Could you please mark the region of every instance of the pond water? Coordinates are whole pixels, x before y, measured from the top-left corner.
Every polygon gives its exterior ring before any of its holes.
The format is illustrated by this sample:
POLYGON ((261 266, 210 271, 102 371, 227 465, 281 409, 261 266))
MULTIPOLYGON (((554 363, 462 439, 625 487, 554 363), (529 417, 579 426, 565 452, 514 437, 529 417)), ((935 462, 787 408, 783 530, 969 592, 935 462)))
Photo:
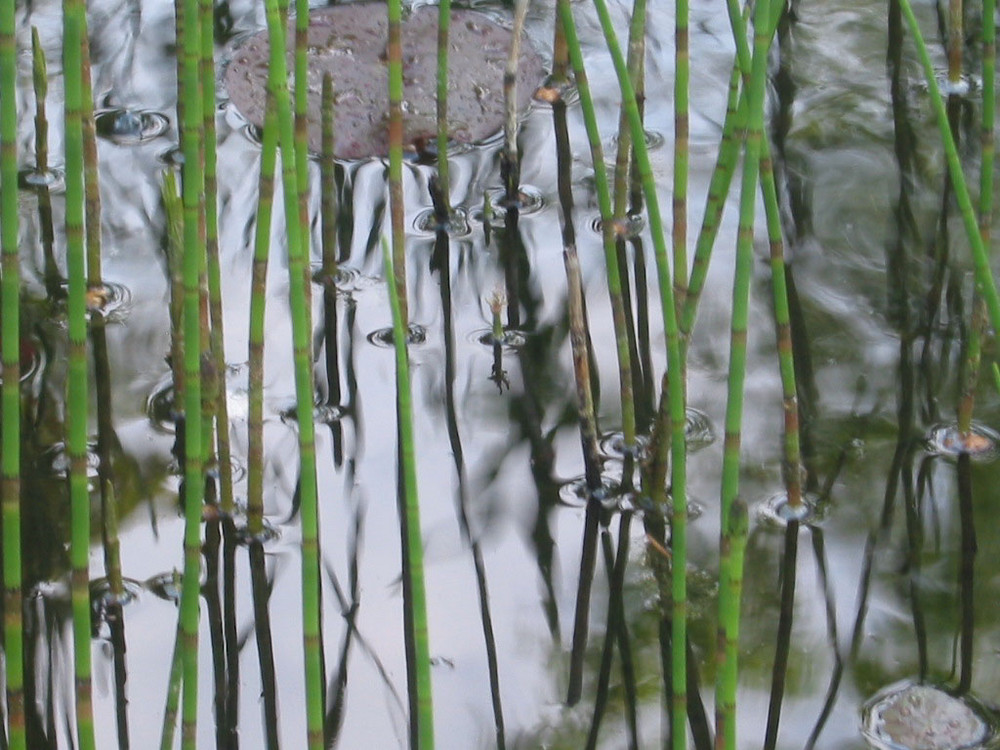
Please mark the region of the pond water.
MULTIPOLYGON (((960 221, 942 217, 944 161, 913 48, 892 30, 882 1, 798 2, 773 59, 769 113, 789 251, 808 488, 819 508, 816 524, 788 532, 767 511, 767 500, 781 491, 782 412, 765 237, 759 230, 753 283, 741 495, 754 510, 747 552, 741 645, 740 747, 758 747, 765 737, 769 702, 782 706, 774 748, 865 748, 864 723, 896 709, 865 705, 898 683, 928 683, 973 695, 992 736, 990 708, 1000 702, 1000 531, 995 523, 999 464, 961 461, 929 451, 924 437, 955 416, 963 335, 971 308, 972 274, 960 221), (771 700, 775 654, 788 659, 782 695, 771 700), (795 581, 795 606, 782 608, 782 582, 795 581)), ((491 296, 505 284, 502 219, 487 237, 481 219, 482 195, 500 190, 497 140, 452 155, 453 201, 471 220, 443 252, 426 226, 430 166, 405 168, 410 317, 425 333, 411 348, 437 743, 456 750, 497 745, 494 706, 501 706, 507 747, 580 748, 589 733, 612 589, 602 561, 596 566, 582 700, 564 705, 586 510, 576 488, 583 473, 568 332, 552 108, 535 103, 521 125, 523 190, 538 200, 519 212, 520 296, 503 314, 516 331, 497 359, 488 343, 491 296), (495 644, 498 690, 492 690, 483 619, 486 600, 495 644)), ((99 622, 92 648, 99 746, 155 747, 159 740, 176 625, 172 572, 181 568, 183 530, 169 410, 169 315, 161 180, 177 142, 172 4, 160 0, 94 0, 89 3, 95 92, 99 110, 124 110, 117 122, 145 128, 143 137, 104 137, 100 142, 105 278, 120 289, 120 307, 106 328, 123 571, 137 585, 120 623, 99 622)), ((386 164, 372 160, 342 163, 341 275, 333 311, 315 286, 317 381, 327 408, 317 426, 329 730, 342 748, 406 746, 407 719, 397 507, 393 352, 372 336, 391 323, 378 236, 387 230, 386 164)), ((276 230, 267 291, 265 512, 277 535, 263 546, 276 676, 273 693, 260 678, 249 557, 239 546, 229 570, 209 567, 202 603, 199 748, 228 743, 234 726, 243 748, 304 745, 304 713, 296 478, 298 459, 285 260, 276 230), (265 712, 276 695, 277 725, 265 712)), ((66 341, 59 305, 47 300, 46 244, 36 194, 24 192, 21 217, 27 322, 42 355, 27 384, 33 410, 26 445, 31 633, 29 707, 32 747, 71 747, 72 701, 62 418, 66 341)), ((704 445, 690 455, 691 644, 709 711, 713 684, 721 439, 725 402, 736 211, 728 203, 689 354, 688 400, 706 421, 704 445)), ((237 495, 245 493, 247 339, 251 257, 260 153, 253 132, 219 90, 219 186, 226 363, 237 495)), ((578 105, 568 108, 575 224, 601 396, 597 408, 609 477, 617 470, 613 436, 620 427, 613 337, 589 153, 578 105)), ((733 47, 723 2, 705 0, 692 7, 691 226, 698 224, 719 140, 733 47)), ((656 591, 641 523, 634 523, 621 592, 634 661, 640 747, 661 746, 664 732, 656 591)), ((673 55, 673 10, 656 2, 649 16, 646 124, 662 207, 670 206, 673 55)), ((646 384, 657 383, 666 361, 648 231, 630 246, 636 314, 650 326, 638 343, 647 353, 646 384)), ((60 4, 42 0, 18 9, 21 50, 37 25, 50 63, 51 154, 62 154, 60 4)), ((577 17, 606 151, 613 154, 618 88, 591 8, 576 4, 577 17)), ((218 5, 218 62, 223 65, 238 40, 264 27, 260 3, 235 0, 218 5)), ((626 747, 626 693, 616 660, 599 747, 626 747)), ((30 55, 21 55, 20 159, 33 164, 30 55)), ((552 3, 532 4, 526 34, 551 59, 552 3)), ((968 175, 978 168, 976 86, 961 125, 968 175)), ((1000 397, 984 377, 975 414, 984 425, 1000 425, 1000 397)), ((62 258, 62 195, 53 194, 54 258, 62 258)), ((96 535, 90 574, 104 577, 104 558, 96 535)), ((624 39, 629 8, 616 2, 611 9, 624 39)), ((918 12, 929 37, 936 27, 932 5, 918 12)), ((623 514, 614 513, 606 528, 615 540, 623 514)))

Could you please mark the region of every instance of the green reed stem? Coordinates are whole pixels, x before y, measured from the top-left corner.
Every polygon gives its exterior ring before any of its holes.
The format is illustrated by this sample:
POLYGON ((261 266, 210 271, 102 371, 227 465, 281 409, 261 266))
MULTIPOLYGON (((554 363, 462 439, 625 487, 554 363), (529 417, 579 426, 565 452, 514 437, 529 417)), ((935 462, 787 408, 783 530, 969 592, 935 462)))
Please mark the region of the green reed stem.
POLYGON ((248 382, 248 475, 247 479, 248 507, 248 532, 252 538, 259 538, 263 531, 264 508, 263 489, 264 456, 263 437, 263 391, 266 291, 266 280, 269 254, 277 152, 278 130, 277 115, 274 104, 273 70, 269 76, 266 112, 263 131, 251 287, 250 310, 248 382))
POLYGON ((18 197, 17 117, 15 93, 17 89, 17 55, 15 3, 5 3, 0 12, 0 152, 0 253, 2 260, 0 283, 0 344, 3 368, 0 458, 2 518, 4 602, 4 653, 5 657, 9 746, 16 750, 25 748, 24 676, 21 532, 20 428, 21 424, 20 375, 20 292, 18 197))
MULTIPOLYGON (((161 735, 160 750, 172 750, 174 746, 174 739, 183 673, 182 652, 181 641, 182 637, 181 628, 178 627, 172 650, 171 667, 169 675, 161 735)), ((175 579, 179 577, 175 571, 175 579)))
POLYGON ((928 84, 930 101, 938 124, 944 146, 948 170, 954 186, 955 195, 969 242, 974 266, 976 291, 985 299, 991 325, 996 330, 1000 330, 1000 301, 990 267, 987 251, 978 227, 977 216, 971 200, 954 139, 950 130, 945 104, 935 77, 935 71, 909 0, 900 0, 901 9, 908 23, 928 84))
MULTIPOLYGON (((673 287, 655 181, 652 173, 637 101, 615 33, 605 0, 595 0, 595 5, 610 54, 613 60, 631 130, 636 162, 645 198, 656 260, 664 329, 667 341, 668 371, 671 377, 668 393, 669 416, 671 436, 671 488, 672 500, 671 523, 672 573, 671 597, 672 601, 672 657, 671 677, 673 694, 672 713, 672 737, 675 750, 684 750, 686 746, 687 671, 686 650, 683 645, 687 643, 687 588, 686 584, 687 526, 685 407, 685 391, 682 381, 683 366, 681 356, 680 335, 673 295, 673 287)), ((561 14, 569 13, 568 7, 561 14)))
MULTIPOLYGON (((749 292, 753 266, 753 233, 757 194, 763 125, 767 55, 771 37, 767 23, 770 11, 768 0, 757 0, 754 12, 754 50, 747 96, 748 106, 748 128, 742 172, 740 212, 732 302, 731 335, 721 497, 721 516, 725 528, 739 493, 740 452, 746 363, 749 292)), ((731 692, 737 679, 738 663, 735 657, 730 659, 728 649, 717 680, 716 711, 716 736, 721 739, 722 747, 732 749, 736 748, 735 692, 731 692)), ((729 591, 735 564, 729 553, 731 547, 723 536, 720 541, 720 591, 729 591)), ((725 630, 726 624, 720 615, 719 643, 728 643, 733 636, 725 630)), ((725 604, 738 612, 739 600, 725 604)))
MULTIPOLYGON (((285 34, 276 0, 267 0, 265 4, 270 41, 270 81, 277 113, 278 137, 282 155, 282 173, 288 254, 290 298, 296 392, 296 410, 299 433, 300 468, 299 483, 302 536, 302 579, 303 645, 305 657, 305 684, 308 748, 323 748, 323 681, 320 637, 318 511, 318 493, 315 457, 314 397, 312 376, 311 329, 307 291, 309 280, 306 252, 308 224, 301 223, 296 138, 287 83, 285 34)), ((305 81, 304 75, 296 80, 305 81)))
POLYGON ((518 126, 516 89, 517 81, 517 70, 524 25, 528 5, 527 0, 515 0, 511 43, 503 76, 503 88, 505 104, 504 142, 501 160, 501 177, 505 190, 506 199, 509 207, 518 205, 520 178, 520 164, 517 144, 518 126))
MULTIPOLYGON (((562 21, 565 25, 564 32, 578 90, 594 168, 594 183, 601 215, 603 248, 605 254, 607 281, 612 310, 619 370, 623 433, 626 451, 630 452, 635 448, 636 428, 632 373, 628 342, 626 312, 624 307, 621 275, 616 244, 615 224, 608 178, 594 104, 591 94, 575 23, 571 12, 562 14, 562 21)), ((627 471, 622 481, 629 482, 632 474, 627 471)))
MULTIPOLYGON (((737 161, 739 150, 747 125, 748 110, 747 93, 751 67, 751 56, 747 39, 745 18, 751 6, 741 12, 737 0, 727 0, 727 8, 736 45, 738 65, 734 69, 731 79, 722 139, 715 167, 710 182, 705 212, 696 245, 687 298, 680 320, 681 329, 686 341, 692 331, 698 304, 707 276, 709 262, 737 161), (739 93, 739 84, 741 76, 746 85, 739 93)), ((774 3, 768 23, 769 38, 773 38, 784 7, 782 3, 774 3)), ((770 145, 768 139, 762 141, 762 159, 770 160, 770 145)), ((764 184, 765 200, 771 190, 764 184)), ((762 180, 766 180, 767 174, 761 171, 762 180)))
POLYGON ((82 13, 81 40, 81 78, 82 82, 81 101, 84 171, 86 248, 87 266, 87 283, 90 288, 101 287, 103 278, 102 267, 101 204, 99 184, 99 169, 92 83, 89 39, 86 12, 82 13))
MULTIPOLYGON (((434 735, 427 610, 423 565, 423 553, 417 484, 415 448, 407 341, 407 325, 402 313, 402 306, 395 285, 388 284, 392 312, 396 375, 399 460, 401 464, 399 475, 402 482, 400 515, 404 574, 404 616, 409 632, 405 635, 412 653, 412 672, 409 678, 411 689, 410 706, 416 711, 410 718, 411 735, 410 746, 419 750, 431 750, 434 746, 434 735)), ((388 244, 383 240, 383 250, 386 277, 395 274, 388 244)))
MULTIPOLYGON (((994 134, 996 98, 995 86, 996 50, 995 0, 984 0, 982 14, 982 88, 980 188, 978 214, 980 235, 985 248, 991 248, 991 230, 993 206, 995 149, 994 134)), ((961 434, 966 435, 970 432, 982 350, 982 336, 987 324, 987 312, 980 296, 976 294, 973 301, 973 314, 969 334, 967 357, 967 370, 958 412, 958 428, 961 434)))
POLYGON ((406 266, 403 187, 402 178, 403 123, 402 110, 403 84, 402 74, 401 0, 389 0, 387 5, 388 25, 387 57, 388 63, 389 114, 388 129, 389 157, 389 182, 391 237, 395 291, 399 298, 405 327, 409 325, 409 320, 406 284, 406 266))
POLYGON ((337 249, 338 201, 336 179, 334 113, 334 96, 332 78, 328 72, 323 78, 321 108, 322 153, 320 161, 321 183, 322 255, 323 260, 322 271, 324 283, 331 284, 335 282, 337 271, 337 249))
MULTIPOLYGON (((209 349, 215 375, 213 393, 216 428, 215 438, 220 487, 220 503, 223 514, 232 514, 234 507, 232 471, 227 395, 222 292, 218 221, 216 118, 216 97, 214 84, 205 83, 202 87, 202 98, 205 198, 205 238, 210 328, 209 349)), ((215 82, 213 8, 212 0, 199 0, 201 32, 200 71, 203 82, 215 82)))
POLYGON ((32 60, 33 88, 36 106, 36 114, 34 119, 35 135, 35 155, 36 169, 42 172, 48 170, 48 123, 46 115, 46 102, 48 86, 47 73, 47 66, 44 51, 41 45, 37 27, 32 26, 32 60))
POLYGON ((687 242, 687 200, 689 156, 689 89, 690 65, 688 19, 689 13, 688 0, 676 0, 675 33, 674 124, 674 164, 672 209, 673 281, 678 315, 683 306, 687 291, 688 269, 687 242))
POLYGON ((963 28, 964 24, 963 13, 963 0, 949 0, 948 7, 949 11, 947 27, 948 31, 947 46, 948 70, 948 79, 950 84, 956 84, 961 80, 964 39, 963 28))
POLYGON ((200 86, 214 83, 200 80, 201 29, 198 22, 199 0, 183 0, 182 72, 180 98, 183 103, 181 144, 184 161, 182 169, 182 201, 184 217, 183 284, 184 380, 184 506, 185 510, 184 567, 180 609, 183 655, 182 748, 194 750, 197 743, 198 634, 201 561, 201 524, 204 493, 204 458, 201 367, 201 294, 200 278, 205 256, 204 219, 204 173, 202 167, 203 114, 200 86))
POLYGON ((305 310, 307 327, 311 331, 312 318, 311 311, 312 274, 311 269, 311 239, 309 215, 309 191, 308 100, 309 96, 308 75, 308 52, 309 0, 295 0, 295 34, 294 57, 295 84, 294 89, 294 122, 295 164, 298 199, 298 219, 300 226, 300 239, 303 256, 301 271, 304 277, 305 310))
MULTIPOLYGON (((624 221, 629 199, 629 169, 632 156, 632 140, 627 116, 623 107, 619 114, 618 136, 614 176, 614 187, 613 191, 614 203, 613 209, 616 222, 624 221)), ((635 0, 630 21, 627 63, 630 79, 641 107, 644 98, 643 91, 646 13, 646 0, 635 0)))
POLYGON ((722 521, 719 602, 719 618, 717 652, 716 657, 718 665, 717 680, 717 705, 717 737, 716 748, 732 750, 736 747, 736 698, 738 679, 739 630, 745 548, 749 522, 747 504, 740 498, 736 496, 722 521))
POLYGON ((444 204, 450 212, 450 181, 448 157, 449 132, 448 119, 448 55, 451 8, 451 0, 440 0, 437 42, 437 93, 436 100, 438 167, 438 183, 444 204))
MULTIPOLYGON (((84 178, 82 116, 81 38, 85 28, 83 3, 76 0, 64 2, 63 70, 73 72, 64 76, 65 100, 65 203, 66 259, 68 283, 68 335, 69 341, 68 388, 66 408, 67 450, 70 460, 69 487, 71 518, 72 601, 73 611, 78 743, 83 748, 93 748, 94 740, 91 700, 90 605, 89 584, 90 502, 88 482, 88 385, 87 352, 86 253, 84 241, 84 178)), ((8 666, 8 685, 11 679, 8 666)))
MULTIPOLYGON (((563 252, 568 284, 567 299, 567 310, 580 425, 581 440, 584 457, 587 488, 592 492, 600 488, 601 482, 597 427, 590 370, 590 363, 586 332, 586 323, 583 305, 583 289, 579 259, 574 245, 566 245, 563 252)), ((566 31, 571 51, 574 46, 575 31, 566 31)))

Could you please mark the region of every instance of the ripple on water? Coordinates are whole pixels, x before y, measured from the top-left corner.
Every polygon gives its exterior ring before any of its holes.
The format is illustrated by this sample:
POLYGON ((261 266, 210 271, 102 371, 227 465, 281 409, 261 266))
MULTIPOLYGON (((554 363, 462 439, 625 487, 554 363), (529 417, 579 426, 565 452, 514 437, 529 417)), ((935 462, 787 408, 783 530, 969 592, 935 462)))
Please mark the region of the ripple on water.
MULTIPOLYGON (((621 240, 629 240, 633 239, 639 235, 645 226, 645 220, 643 214, 629 214, 622 219, 614 221, 614 234, 616 239, 621 240)), ((603 235, 603 219, 599 216, 595 216, 590 223, 590 227, 592 231, 599 235, 603 235)))
POLYGON ((786 492, 778 492, 757 505, 755 513, 759 521, 774 528, 784 528, 792 521, 797 521, 801 524, 813 524, 821 518, 817 508, 817 498, 811 495, 803 495, 801 504, 797 507, 789 503, 786 492))
MULTIPOLYGON (((708 416, 703 412, 697 409, 689 407, 686 411, 685 433, 688 451, 694 452, 711 444, 715 439, 714 429, 708 416)), ((600 447, 603 454, 609 458, 622 459, 627 454, 624 434, 620 431, 606 433, 601 439, 600 447)), ((637 458, 642 459, 646 458, 648 454, 650 439, 649 435, 636 435, 636 446, 631 451, 637 458)))
POLYGON ((414 218, 413 229, 421 234, 435 236, 440 229, 445 229, 451 239, 457 239, 469 236, 472 231, 471 226, 467 212, 461 208, 454 209, 451 215, 443 225, 439 221, 434 210, 430 208, 422 211, 414 218))
MULTIPOLYGON (((344 293, 356 292, 371 288, 381 283, 381 278, 363 274, 359 269, 347 267, 338 266, 332 280, 337 291, 344 293)), ((313 282, 322 286, 329 282, 329 277, 324 271, 321 264, 313 265, 313 282)))
POLYGON ((926 449, 929 454, 950 457, 956 457, 964 453, 968 454, 972 460, 979 462, 990 462, 1000 456, 1000 433, 978 422, 973 422, 968 434, 962 434, 955 423, 938 424, 931 429, 926 439, 926 449))
MULTIPOLYGON (((313 415, 314 423, 318 424, 331 425, 343 419, 347 411, 344 407, 338 405, 326 404, 318 404, 314 406, 313 415)), ((293 404, 280 412, 280 416, 283 422, 288 423, 297 421, 297 406, 293 404)))
POLYGON ((492 348, 494 345, 498 344, 506 350, 511 351, 515 351, 524 347, 528 340, 528 334, 523 331, 515 329, 504 329, 501 337, 496 337, 491 329, 481 329, 471 333, 472 340, 484 346, 492 348))
POLYGON ((601 476, 601 486, 594 490, 589 488, 585 477, 581 476, 567 481, 559 489, 559 498, 561 503, 569 507, 580 508, 586 507, 590 499, 595 499, 606 509, 614 509, 629 510, 633 508, 633 493, 624 493, 619 483, 614 478, 607 476, 601 476))
POLYGON ((871 698, 862 708, 862 731, 869 745, 880 750, 984 750, 997 747, 997 717, 970 696, 956 697, 937 687, 904 681, 888 687, 871 698))
POLYGON ((64 173, 60 170, 51 168, 42 170, 35 168, 30 168, 19 171, 18 176, 18 183, 20 188, 27 190, 40 192, 47 189, 49 193, 59 193, 65 190, 64 173))
MULTIPOLYGON (((369 342, 381 348, 392 348, 394 344, 394 333, 392 327, 387 327, 371 332, 367 337, 369 342)), ((413 345, 423 344, 426 340, 426 330, 422 325, 410 323, 408 330, 407 343, 413 345)))
POLYGON ((102 111, 95 114, 95 129, 98 136, 117 145, 135 145, 149 141, 165 134, 169 127, 169 118, 158 112, 117 108, 102 111))
POLYGON ((502 227, 506 209, 513 206, 517 208, 519 216, 527 216, 540 212, 547 204, 541 189, 528 184, 519 185, 516 201, 511 202, 507 200, 506 192, 503 187, 496 187, 488 189, 486 193, 493 208, 493 215, 492 224, 497 227, 502 227))

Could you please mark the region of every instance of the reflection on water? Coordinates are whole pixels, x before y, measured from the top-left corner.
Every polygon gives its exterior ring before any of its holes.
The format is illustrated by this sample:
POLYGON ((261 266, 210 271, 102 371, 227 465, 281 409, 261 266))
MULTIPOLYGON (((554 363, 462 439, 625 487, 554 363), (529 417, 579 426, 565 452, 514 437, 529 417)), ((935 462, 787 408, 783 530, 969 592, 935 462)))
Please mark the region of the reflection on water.
MULTIPOLYGON (((994 492, 1000 464, 947 459, 926 450, 926 435, 953 417, 971 286, 964 242, 943 214, 942 166, 927 102, 890 13, 871 0, 801 4, 783 31, 774 74, 773 128, 777 171, 784 191, 805 475, 816 518, 753 523, 747 548, 739 724, 744 747, 863 748, 862 705, 900 679, 949 687, 985 707, 1000 703, 1000 672, 995 668, 1000 602, 994 492)), ((522 127, 522 198, 505 203, 495 141, 451 156, 451 196, 464 226, 442 238, 427 189, 431 167, 405 166, 410 317, 422 341, 411 349, 438 746, 583 748, 589 733, 600 747, 658 746, 662 727, 660 615, 655 570, 670 551, 645 541, 665 520, 639 499, 619 494, 629 464, 621 445, 612 327, 599 234, 578 231, 602 450, 597 493, 584 478, 566 319, 556 115, 568 118, 569 191, 578 230, 591 225, 596 206, 582 118, 574 101, 531 109, 522 127), (588 637, 568 674, 582 555, 593 573, 588 637), (498 287, 506 290, 502 342, 494 339, 489 301, 498 287), (580 702, 566 707, 567 683, 576 680, 580 702)), ((106 408, 114 427, 95 446, 94 502, 108 501, 97 465, 109 466, 121 528, 121 567, 132 601, 105 598, 93 645, 99 742, 105 747, 126 734, 133 747, 157 746, 169 683, 183 528, 178 496, 161 172, 176 167, 175 66, 171 6, 162 0, 90 2, 95 92, 109 136, 100 142, 106 286, 126 301, 106 322, 106 408)), ((386 164, 372 160, 339 164, 338 271, 313 285, 328 734, 346 747, 404 747, 407 723, 397 509, 393 358, 379 238, 386 232, 386 164)), ((301 746, 304 727, 296 474, 298 462, 286 259, 277 229, 269 271, 265 360, 265 513, 273 534, 247 540, 242 518, 206 517, 199 746, 301 746)), ((27 577, 31 591, 28 699, 32 747, 70 746, 69 656, 64 458, 61 450, 66 348, 61 316, 61 187, 36 179, 20 199, 28 349, 24 353, 27 577)), ((736 226, 728 207, 689 352, 691 494, 702 511, 689 530, 691 656, 707 701, 714 677, 719 492, 730 301, 736 226)), ((218 112, 220 233, 227 363, 246 363, 251 260, 260 155, 241 117, 225 101, 218 112)), ((766 266, 760 263, 752 294, 742 487, 748 505, 781 491, 781 401, 766 266)), ((733 50, 722 7, 710 2, 692 10, 692 190, 696 206, 707 192, 733 50)), ((665 355, 652 293, 648 230, 639 222, 623 230, 633 298, 640 424, 648 424, 665 355)), ((650 18, 646 120, 651 140, 672 134, 672 17, 664 7, 650 18)), ((587 7, 576 6, 606 144, 617 126, 616 86, 587 7)), ((224 64, 229 39, 263 27, 259 4, 237 0, 219 6, 219 62, 224 64)), ((50 62, 59 60, 58 4, 43 1, 21 8, 21 30, 37 24, 50 62)), ((246 406, 229 409, 235 466, 247 463, 246 406)), ((538 3, 527 31, 543 49, 550 38, 552 6, 538 3)), ((1000 424, 1000 397, 983 385, 975 414, 985 424, 1000 424)), ((664 205, 669 202, 670 148, 651 153, 664 205)), ((699 700, 692 700, 691 722, 699 749, 711 732, 699 700)), ((62 153, 62 124, 55 118, 49 132, 52 158, 62 153)), ((243 373, 229 369, 232 399, 246 399, 243 373)), ((20 120, 21 141, 31 143, 31 106, 20 120)), ((95 546, 91 574, 111 577, 95 546)), ((238 506, 247 490, 240 471, 234 477, 238 506)), ((22 147, 21 166, 30 175, 32 150, 22 147)), ((628 7, 616 5, 616 21, 623 32, 628 7)))

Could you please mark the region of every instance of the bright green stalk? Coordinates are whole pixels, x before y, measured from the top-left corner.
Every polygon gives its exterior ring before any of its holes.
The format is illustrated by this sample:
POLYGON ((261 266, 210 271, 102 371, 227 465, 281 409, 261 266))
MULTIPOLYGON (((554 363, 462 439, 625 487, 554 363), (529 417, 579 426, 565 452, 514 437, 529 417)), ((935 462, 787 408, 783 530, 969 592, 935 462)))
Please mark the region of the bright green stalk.
MULTIPOLYGON (((18 201, 17 124, 16 98, 17 82, 15 3, 9 1, 0 11, 0 150, 0 253, 2 257, 2 276, 0 280, 0 315, 2 319, 2 357, 3 374, 2 395, 2 453, 0 458, 3 550, 4 612, 4 646, 10 747, 16 750, 25 748, 22 574, 20 537, 21 531, 20 431, 21 419, 20 384, 20 290, 18 201)), ((87 642, 89 657, 89 632, 87 642)))
POLYGON ((83 162, 81 50, 85 11, 81 2, 70 0, 64 4, 63 70, 77 72, 64 76, 65 100, 66 229, 68 292, 68 327, 69 349, 67 409, 67 444, 71 467, 69 485, 71 517, 72 600, 73 610, 78 742, 82 748, 92 748, 94 743, 91 697, 89 563, 90 521, 90 499, 87 474, 88 402, 88 376, 86 356, 87 323, 86 298, 86 262, 84 240, 84 203, 83 162))
POLYGON ((248 531, 252 538, 257 538, 263 533, 263 474, 264 462, 263 439, 263 391, 264 339, 266 296, 266 278, 269 252, 278 132, 278 124, 274 104, 273 73, 269 78, 268 102, 263 130, 250 304, 248 399, 248 490, 248 531))
POLYGON ((437 43, 437 92, 436 101, 438 164, 438 181, 444 204, 450 212, 450 183, 448 157, 448 108, 447 104, 448 90, 448 52, 451 9, 451 0, 440 0, 437 43))
POLYGON ((311 337, 307 292, 308 266, 305 251, 307 226, 300 224, 297 164, 294 128, 287 84, 284 31, 276 0, 268 0, 265 4, 271 51, 270 64, 272 88, 278 124, 278 134, 282 157, 282 173, 288 254, 294 364, 297 402, 296 410, 299 433, 300 468, 299 481, 302 533, 302 593, 307 729, 307 746, 318 750, 323 747, 323 682, 320 640, 318 520, 318 493, 315 460, 314 400, 312 376, 311 337))
POLYGON ((294 114, 295 168, 296 172, 298 201, 298 219, 300 226, 300 239, 303 255, 303 263, 300 269, 303 277, 307 326, 311 329, 311 274, 310 257, 311 239, 309 215, 308 118, 308 50, 309 0, 295 0, 295 20, 294 69, 295 76, 294 97, 294 114))
POLYGON ((389 117, 388 127, 390 215, 394 281, 396 293, 399 297, 404 324, 408 327, 409 321, 406 282, 406 267, 403 188, 402 181, 402 155, 403 133, 402 101, 403 93, 401 23, 401 0, 389 0, 387 5, 388 27, 387 55, 388 61, 389 117))
MULTIPOLYGON (((686 662, 687 614, 686 560, 687 540, 686 451, 685 424, 685 390, 681 381, 683 370, 678 323, 673 294, 672 282, 657 194, 644 137, 643 127, 635 95, 613 27, 605 0, 595 0, 595 5, 616 72, 631 130, 636 160, 647 205, 647 211, 656 260, 664 329, 667 341, 668 371, 671 377, 668 398, 671 435, 671 482, 672 504, 671 528, 672 568, 672 643, 677 645, 672 650, 671 676, 673 693, 672 734, 675 750, 686 750, 687 666, 686 662)), ((560 12, 564 16, 570 12, 567 8, 560 12)))
POLYGON ((184 406, 185 453, 184 458, 184 505, 185 511, 184 566, 180 608, 183 653, 182 748, 194 750, 197 743, 198 632, 201 561, 201 522, 204 493, 204 451, 202 418, 200 277, 205 255, 203 211, 204 175, 202 168, 202 136, 203 122, 200 73, 200 26, 198 22, 199 0, 183 0, 183 18, 181 98, 183 105, 181 143, 184 160, 182 172, 182 201, 184 212, 184 245, 183 256, 184 406))
MULTIPOLYGON (((605 256, 609 296, 612 307, 619 371, 623 432, 626 450, 630 452, 635 447, 636 427, 630 355, 628 343, 626 313, 624 307, 621 274, 617 255, 615 228, 610 191, 600 134, 576 28, 571 12, 563 16, 566 27, 564 32, 574 73, 589 141, 594 172, 594 183, 601 215, 603 244, 605 256)), ((626 472, 623 480, 628 482, 632 472, 626 472)))
POLYGON ((717 737, 716 748, 735 749, 736 705, 735 701, 738 684, 738 665, 740 606, 742 590, 744 554, 749 522, 746 503, 738 497, 731 504, 727 515, 722 517, 722 523, 719 602, 719 619, 717 653, 716 658, 719 665, 717 676, 717 699, 722 701, 717 707, 717 737))
MULTIPOLYGON (((725 528, 739 492, 740 450, 746 364, 746 350, 750 284, 753 264, 753 232, 763 125, 767 54, 771 38, 767 28, 770 10, 768 0, 757 0, 754 19, 754 51, 747 97, 749 108, 748 130, 742 172, 740 211, 732 308, 732 332, 730 350, 721 497, 721 517, 725 528)), ((731 750, 736 748, 735 694, 725 692, 735 686, 738 664, 735 658, 729 659, 728 650, 717 683, 716 708, 716 735, 724 747, 731 750)), ((720 591, 728 589, 732 576, 736 573, 726 540, 721 538, 720 591)), ((720 643, 728 643, 733 636, 725 630, 726 624, 720 615, 720 643)), ((727 605, 738 610, 739 604, 737 600, 727 605)))
POLYGON ((681 330, 686 342, 692 331, 700 295, 705 283, 713 246, 720 227, 723 210, 735 170, 742 135, 745 130, 747 110, 745 97, 740 94, 740 70, 735 64, 729 84, 726 113, 715 166, 710 181, 703 219, 696 241, 690 279, 683 310, 679 316, 681 330))
MULTIPOLYGON (((403 588, 410 591, 410 601, 406 621, 413 631, 406 635, 413 645, 415 674, 409 680, 415 688, 415 696, 411 696, 411 707, 415 705, 417 714, 410 719, 411 729, 415 729, 410 745, 418 750, 432 750, 434 743, 433 713, 426 597, 423 567, 423 555, 417 486, 416 463, 407 343, 407 326, 402 314, 401 301, 393 284, 389 284, 389 289, 393 323, 393 337, 396 365, 397 406, 401 470, 402 488, 401 521, 403 540, 404 575, 409 579, 403 588)), ((383 239, 383 248, 386 277, 393 275, 392 260, 387 243, 383 239)))
MULTIPOLYGON (((206 84, 202 88, 202 106, 204 146, 205 213, 207 272, 210 324, 209 348, 215 374, 214 400, 221 508, 224 513, 231 514, 233 510, 233 487, 226 382, 222 294, 218 235, 216 130, 215 123, 216 105, 215 86, 206 84)), ((215 81, 213 17, 213 0, 200 0, 201 45, 200 56, 201 81, 208 82, 215 81)))
MULTIPOLYGON (((746 87, 739 93, 740 77, 748 83, 751 64, 744 17, 736 0, 727 0, 727 7, 736 44, 738 65, 734 69, 731 79, 722 139, 715 168, 711 177, 704 216, 697 240, 687 298, 680 319, 681 331, 686 340, 692 331, 698 304, 707 276, 707 272, 713 246, 720 226, 722 213, 735 169, 740 144, 747 125, 747 110, 746 87)), ((781 16, 782 4, 775 2, 769 22, 769 36, 773 37, 781 16)), ((762 141, 762 158, 770 161, 770 147, 768 139, 762 141)), ((765 198, 770 190, 764 185, 765 198)), ((767 177, 762 170, 762 180, 767 177)))
POLYGON ((949 172, 955 192, 955 198, 960 211, 970 245, 975 273, 976 290, 985 300, 991 324, 995 330, 1000 330, 1000 301, 990 267, 985 244, 979 231, 975 209, 972 204, 954 139, 951 133, 946 110, 935 76, 935 71, 909 0, 900 0, 901 8, 909 26, 928 84, 930 99, 942 138, 949 172))
POLYGON ((688 268, 687 247, 687 193, 689 154, 689 89, 690 67, 688 20, 689 11, 688 0, 676 0, 675 31, 674 126, 674 160, 672 213, 673 281, 678 314, 683 306, 687 291, 688 268))

